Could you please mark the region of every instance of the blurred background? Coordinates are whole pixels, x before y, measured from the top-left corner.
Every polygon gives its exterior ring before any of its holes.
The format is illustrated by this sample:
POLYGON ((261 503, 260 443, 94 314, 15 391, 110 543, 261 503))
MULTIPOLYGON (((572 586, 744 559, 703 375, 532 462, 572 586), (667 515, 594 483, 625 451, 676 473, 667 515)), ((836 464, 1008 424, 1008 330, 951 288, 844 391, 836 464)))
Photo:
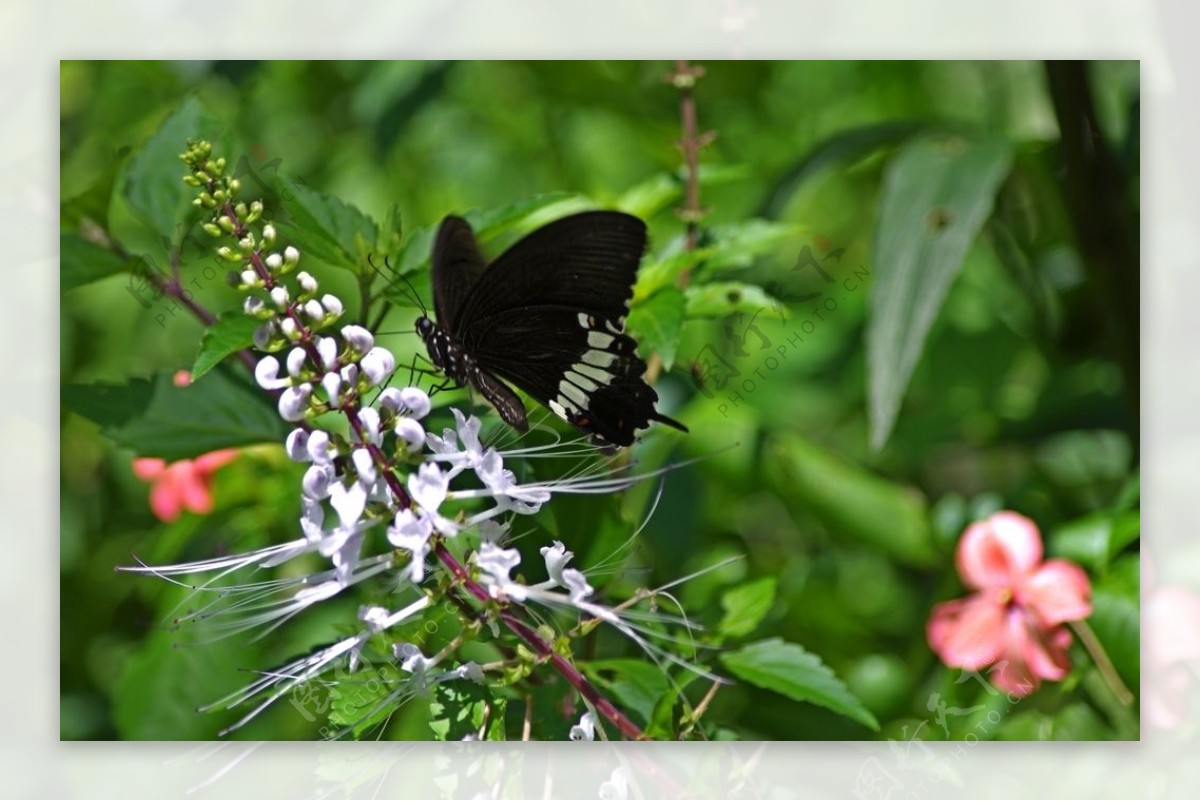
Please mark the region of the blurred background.
MULTIPOLYGON (((878 718, 879 733, 823 709, 736 684, 717 693, 709 714, 727 736, 754 739, 960 738, 976 724, 969 716, 929 726, 932 696, 964 709, 986 702, 986 689, 939 665, 924 639, 931 606, 964 593, 953 568, 953 546, 966 523, 999 509, 1015 509, 1037 521, 1051 551, 1087 568, 1097 593, 1093 627, 1127 686, 1138 688, 1137 400, 1138 65, 1134 62, 1092 63, 1068 71, 1034 62, 713 62, 693 90, 700 130, 714 134, 701 153, 701 246, 737 242, 696 272, 697 282, 735 280, 774 299, 723 302, 682 322, 666 359, 656 339, 662 409, 690 426, 688 438, 649 434, 634 456, 646 468, 695 456, 702 460, 670 474, 658 507, 620 570, 607 575, 603 593, 617 598, 738 555, 745 558, 679 587, 680 600, 702 623, 720 620, 722 593, 755 578, 775 579, 773 602, 755 637, 779 636, 820 656, 878 718), (872 448, 870 333, 878 262, 892 256, 880 235, 903 180, 897 153, 927 135, 1002 142, 1010 161, 927 333, 915 341, 919 359, 883 447, 872 448), (1096 157, 1071 135, 1083 80, 1095 109, 1085 138, 1101 144, 1112 181, 1088 188, 1068 179, 1068 168, 1096 157), (834 309, 821 305, 830 286, 839 286, 834 309), (1133 292, 1113 276, 1133 274, 1133 292)), ((677 254, 683 233, 680 93, 667 79, 671 62, 257 63, 63 62, 61 76, 61 185, 63 234, 103 234, 160 267, 177 241, 201 304, 223 311, 239 301, 222 279, 204 279, 211 257, 145 225, 126 203, 122 174, 142 146, 189 97, 209 111, 249 194, 273 198, 288 180, 340 197, 380 220, 399 209, 399 257, 421 258, 420 235, 448 213, 500 208, 545 193, 565 193, 561 209, 582 202, 637 210, 651 226, 651 265, 677 254)), ((250 674, 347 632, 358 602, 339 598, 256 642, 245 636, 182 648, 164 624, 183 596, 176 588, 112 572, 135 554, 151 563, 192 559, 293 538, 299 471, 276 446, 253 447, 215 475, 215 511, 163 524, 149 511, 147 485, 132 474, 133 454, 110 443, 91 421, 63 410, 61 448, 61 736, 65 739, 208 739, 229 720, 194 708, 246 683, 250 674)), ((60 370, 65 384, 117 381, 191 367, 203 326, 181 310, 142 296, 120 275, 63 290, 60 370)), ((1137 710, 1114 708, 1095 687, 1089 657, 1075 645, 1072 674, 1008 710, 986 737, 1100 739, 1137 737, 1137 710)), ((655 487, 643 486, 621 498, 555 499, 523 543, 530 551, 558 536, 586 567, 606 562, 645 516, 655 487)), ((250 739, 312 738, 323 723, 284 703, 234 736, 250 739)), ((427 737, 419 705, 410 705, 389 727, 388 737, 427 737)), ((317 275, 334 291, 352 297, 353 277, 332 269, 317 275)), ((384 340, 405 362, 418 343, 398 334, 384 340)), ((408 329, 414 312, 396 311, 382 330, 408 329)))

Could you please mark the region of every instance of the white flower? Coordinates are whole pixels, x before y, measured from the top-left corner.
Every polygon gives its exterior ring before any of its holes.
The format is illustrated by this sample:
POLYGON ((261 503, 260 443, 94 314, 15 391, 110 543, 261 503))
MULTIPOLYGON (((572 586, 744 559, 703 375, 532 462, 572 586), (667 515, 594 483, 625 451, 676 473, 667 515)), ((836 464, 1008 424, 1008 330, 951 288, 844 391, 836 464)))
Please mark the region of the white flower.
POLYGON ((428 543, 433 530, 432 521, 425 515, 416 516, 410 509, 404 509, 396 515, 393 526, 389 527, 387 534, 388 541, 397 548, 410 552, 412 558, 405 570, 407 576, 413 583, 419 583, 424 579, 425 561, 429 550, 428 543))
POLYGON ((347 325, 340 330, 343 338, 352 348, 360 353, 365 353, 371 350, 374 346, 374 338, 370 331, 361 326, 355 325, 347 325))
POLYGON ((325 374, 321 379, 321 383, 328 397, 331 408, 339 408, 341 403, 340 395, 342 380, 339 374, 334 372, 330 372, 325 374))
POLYGON ((288 340, 295 341, 299 339, 300 333, 297 322, 292 317, 286 317, 279 322, 279 328, 282 333, 288 340))
POLYGON ((294 246, 288 245, 284 251, 284 257, 286 261, 293 264, 299 261, 300 253, 294 246))
POLYGON ((314 294, 318 289, 318 283, 312 275, 305 271, 300 271, 296 276, 297 283, 306 294, 314 294))
POLYGON ((323 336, 317 338, 316 343, 317 350, 323 366, 325 370, 332 370, 337 362, 337 357, 338 349, 336 340, 331 337, 323 336))
POLYGON ((552 546, 544 546, 539 550, 545 559, 548 575, 555 586, 565 586, 563 570, 567 564, 573 557, 573 553, 567 550, 561 542, 555 540, 552 546))
POLYGON ((390 616, 390 612, 386 608, 379 606, 368 606, 364 605, 359 607, 358 619, 365 623, 368 631, 372 634, 378 633, 384 628, 390 616))
POLYGON ((446 498, 448 493, 449 479, 436 464, 424 463, 419 466, 417 473, 408 475, 408 488, 413 500, 427 512, 435 513, 446 498))
POLYGON ((290 376, 295 377, 299 375, 304 366, 307 356, 306 351, 301 347, 296 347, 289 352, 287 358, 287 369, 290 376))
POLYGON ((289 386, 291 382, 289 378, 278 378, 280 363, 274 356, 266 355, 258 362, 255 368, 255 378, 260 387, 269 391, 289 386))
POLYGON ((424 692, 426 688, 426 675, 429 668, 434 664, 421 653, 418 647, 410 643, 394 644, 393 649, 394 657, 401 662, 401 668, 412 675, 412 683, 417 692, 424 692))
POLYGON ((358 448, 353 451, 351 455, 351 459, 358 474, 359 480, 364 486, 369 487, 375 483, 377 476, 376 466, 373 457, 367 448, 358 448))
POLYGON ((488 588, 492 597, 506 596, 518 602, 525 600, 528 588, 512 580, 509 573, 520 564, 520 553, 515 549, 504 549, 489 542, 484 542, 476 553, 475 560, 482 574, 481 579, 488 588))
POLYGON ((338 514, 342 527, 350 527, 357 523, 365 510, 367 491, 360 483, 354 482, 348 487, 340 481, 334 481, 329 488, 329 496, 330 504, 338 514))
POLYGON ((453 671, 456 674, 461 678, 465 678, 480 684, 485 683, 485 674, 481 667, 472 660, 461 665, 453 671))
POLYGON ((297 422, 305 417, 312 391, 311 385, 305 383, 297 386, 286 388, 278 400, 278 410, 283 419, 290 422, 297 422))
POLYGON ((497 545, 501 545, 508 532, 508 526, 491 519, 487 519, 478 523, 478 529, 482 542, 491 543, 497 545))
POLYGON ((441 437, 431 434, 427 435, 427 444, 435 454, 445 455, 466 456, 465 464, 470 467, 477 467, 485 456, 479 437, 482 422, 473 416, 468 417, 452 406, 451 410, 456 419, 457 437, 455 429, 445 428, 441 437))
POLYGON ((364 355, 360 363, 363 374, 367 377, 370 386, 376 386, 384 382, 392 373, 395 369, 396 364, 395 359, 389 350, 381 347, 374 347, 364 355))
POLYGON ((571 603, 577 606, 583 603, 591 596, 594 591, 587 581, 582 572, 572 568, 567 568, 562 575, 562 585, 568 589, 571 603))
POLYGON ((310 543, 318 543, 324 536, 324 508, 320 501, 301 495, 302 508, 301 527, 306 539, 310 543))
POLYGON ((475 471, 479 477, 500 502, 501 506, 523 514, 532 514, 537 512, 544 503, 550 500, 552 494, 549 489, 542 487, 523 487, 515 481, 515 476, 511 470, 503 468, 502 458, 496 450, 489 448, 475 471))
POLYGON ((573 741, 594 741, 595 737, 595 717, 591 711, 583 713, 578 723, 570 729, 569 738, 573 741))
POLYGON ((420 420, 428 414, 431 408, 430 399, 424 391, 416 387, 407 387, 400 389, 390 387, 383 390, 378 396, 378 404, 396 414, 403 414, 415 420, 420 420))
POLYGON ((309 438, 309 432, 302 428, 298 428, 290 432, 285 442, 285 449, 290 459, 297 462, 305 462, 311 459, 307 450, 309 438))
POLYGON ((273 253, 268 255, 265 261, 267 267, 273 270, 278 270, 282 265, 282 257, 277 253, 273 253))

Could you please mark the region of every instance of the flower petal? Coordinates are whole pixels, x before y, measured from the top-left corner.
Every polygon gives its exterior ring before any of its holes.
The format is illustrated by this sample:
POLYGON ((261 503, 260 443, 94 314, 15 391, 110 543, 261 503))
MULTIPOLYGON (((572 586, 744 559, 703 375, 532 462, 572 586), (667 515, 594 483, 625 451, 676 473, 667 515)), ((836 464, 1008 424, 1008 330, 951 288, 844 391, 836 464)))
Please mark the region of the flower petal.
POLYGON ((1087 574, 1078 566, 1062 559, 1052 559, 1042 564, 1018 586, 1015 597, 1022 606, 1035 614, 1043 626, 1048 628, 1064 622, 1084 619, 1090 615, 1092 610, 1090 599, 1091 586, 1087 574))
POLYGON ((196 458, 194 461, 196 469, 205 474, 210 473, 231 462, 237 458, 239 452, 235 449, 221 449, 204 454, 196 458))
POLYGON ((975 670, 994 663, 1005 651, 1004 607, 995 599, 981 593, 969 597, 940 604, 934 608, 927 626, 927 640, 931 648, 947 666, 975 670))
POLYGON ((1004 511, 996 513, 986 519, 970 525, 959 541, 956 553, 956 562, 960 575, 967 586, 976 589, 1014 587, 1020 578, 1031 570, 1040 562, 1042 555, 1042 541, 1037 527, 1032 521, 1017 513, 1004 511))
POLYGON ((159 458, 143 457, 133 459, 132 469, 135 475, 140 479, 147 481, 152 481, 157 479, 166 470, 166 464, 165 460, 159 458))
POLYGON ((178 519, 182 511, 183 505, 174 480, 167 476, 155 482, 150 492, 150 508, 154 515, 161 520, 169 523, 178 519))

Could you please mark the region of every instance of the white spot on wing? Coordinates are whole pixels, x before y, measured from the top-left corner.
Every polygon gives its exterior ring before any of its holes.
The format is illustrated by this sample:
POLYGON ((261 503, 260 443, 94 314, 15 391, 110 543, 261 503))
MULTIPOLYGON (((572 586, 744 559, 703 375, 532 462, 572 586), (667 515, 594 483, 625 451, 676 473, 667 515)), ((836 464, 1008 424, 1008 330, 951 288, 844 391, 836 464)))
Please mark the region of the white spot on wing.
POLYGON ((567 412, 563 405, 552 399, 549 403, 550 409, 558 416, 564 420, 568 420, 567 412))
POLYGON ((576 364, 571 368, 574 372, 592 379, 602 385, 606 385, 612 380, 613 376, 605 371, 586 364, 576 364))
POLYGON ((592 392, 598 389, 598 385, 582 375, 576 372, 567 371, 565 379, 587 392, 592 392))
POLYGON ((588 403, 587 397, 583 390, 573 384, 569 381, 564 379, 560 381, 559 388, 560 395, 570 399, 580 406, 586 407, 588 403))
POLYGON ((589 316, 585 313, 579 313, 578 316, 579 323, 582 328, 587 329, 591 327, 588 320, 589 316))
POLYGON ((589 347, 594 348, 605 349, 614 342, 614 337, 608 334, 596 331, 589 331, 588 336, 588 343, 589 347))
POLYGON ((605 368, 610 366, 618 359, 618 355, 602 350, 593 350, 586 351, 582 357, 584 363, 601 368, 605 368))

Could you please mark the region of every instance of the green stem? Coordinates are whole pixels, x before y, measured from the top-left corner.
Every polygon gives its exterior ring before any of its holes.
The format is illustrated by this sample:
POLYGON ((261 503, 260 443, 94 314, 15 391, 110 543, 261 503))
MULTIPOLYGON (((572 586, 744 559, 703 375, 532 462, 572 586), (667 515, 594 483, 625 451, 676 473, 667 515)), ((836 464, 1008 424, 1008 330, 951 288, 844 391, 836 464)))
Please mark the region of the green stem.
POLYGON ((1106 683, 1120 704, 1126 707, 1130 706, 1134 700, 1134 695, 1123 683, 1117 671, 1097 637, 1084 620, 1071 622, 1071 626, 1088 652, 1106 683))

